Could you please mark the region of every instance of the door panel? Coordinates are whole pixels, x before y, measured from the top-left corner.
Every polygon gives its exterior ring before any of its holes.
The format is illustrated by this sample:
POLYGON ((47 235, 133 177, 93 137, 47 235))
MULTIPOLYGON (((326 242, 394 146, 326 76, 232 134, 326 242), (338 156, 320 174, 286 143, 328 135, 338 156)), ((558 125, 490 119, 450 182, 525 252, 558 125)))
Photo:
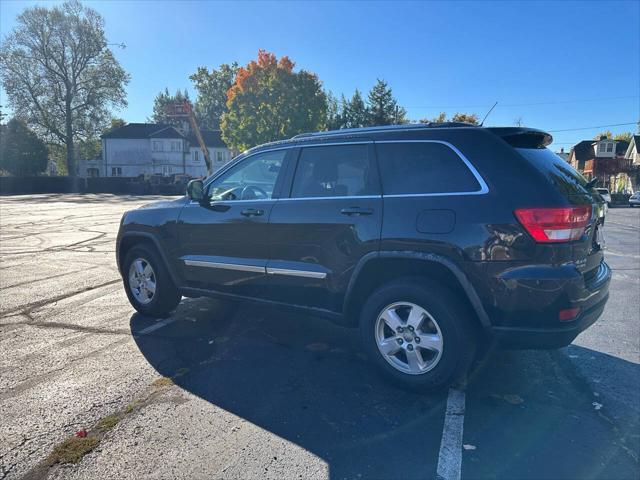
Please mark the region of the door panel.
POLYGON ((202 203, 192 202, 183 209, 179 224, 180 245, 179 262, 183 275, 189 286, 211 289, 221 292, 256 297, 264 297, 267 280, 266 267, 269 256, 268 234, 270 217, 280 186, 282 173, 285 169, 286 150, 253 154, 232 167, 207 185, 207 201, 202 203))
POLYGON ((368 143, 336 146, 306 147, 301 149, 293 180, 291 198, 282 198, 274 205, 270 219, 270 235, 271 251, 267 269, 271 277, 268 292, 271 300, 320 308, 339 312, 342 306, 343 296, 354 268, 360 258, 367 253, 378 250, 382 213, 382 201, 379 191, 378 177, 368 143))
POLYGON ((309 306, 340 312, 343 296, 354 268, 360 258, 367 253, 377 250, 380 236, 382 205, 381 198, 362 198, 344 199, 331 199, 279 201, 273 208, 270 225, 271 255, 268 265, 271 281, 269 288, 270 300, 309 306), (341 215, 341 210, 352 207, 367 209, 372 214, 364 216, 341 215), (271 269, 281 269, 294 271, 274 273, 271 269))
POLYGON ((269 253, 268 245, 266 241, 269 215, 275 201, 257 201, 255 202, 217 202, 207 207, 194 202, 184 208, 180 219, 181 223, 179 227, 181 251, 180 262, 184 277, 190 286, 213 289, 222 292, 253 296, 259 295, 266 282, 265 269, 269 253), (245 217, 242 212, 248 209, 263 210, 262 216, 245 217))

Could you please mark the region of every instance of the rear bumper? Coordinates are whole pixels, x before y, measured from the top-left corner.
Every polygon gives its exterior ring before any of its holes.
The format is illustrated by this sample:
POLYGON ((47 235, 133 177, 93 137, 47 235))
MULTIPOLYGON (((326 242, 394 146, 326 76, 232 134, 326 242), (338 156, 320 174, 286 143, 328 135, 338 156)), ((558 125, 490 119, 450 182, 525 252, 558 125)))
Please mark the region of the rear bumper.
POLYGON ((561 325, 555 328, 533 328, 511 327, 492 327, 493 336, 499 347, 510 349, 554 349, 563 347, 570 344, 578 335, 592 325, 601 316, 608 298, 608 293, 600 302, 588 310, 584 312, 576 319, 572 321, 567 325, 561 325))
POLYGON ((603 260, 595 269, 584 275, 571 265, 517 268, 504 272, 494 279, 494 304, 489 308, 491 321, 490 334, 499 346, 507 348, 559 348, 569 344, 583 331, 593 324, 601 315, 609 296, 609 286, 611 278, 611 270, 603 260), (579 308, 579 312, 575 319, 567 321, 559 321, 560 310, 579 308))

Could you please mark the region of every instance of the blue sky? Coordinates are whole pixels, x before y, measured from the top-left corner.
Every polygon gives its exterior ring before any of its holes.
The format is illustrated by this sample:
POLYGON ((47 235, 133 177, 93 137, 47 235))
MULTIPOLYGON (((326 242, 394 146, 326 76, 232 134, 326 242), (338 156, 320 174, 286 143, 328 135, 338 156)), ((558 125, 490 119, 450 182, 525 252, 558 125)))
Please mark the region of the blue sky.
MULTIPOLYGON (((632 122, 640 119, 640 1, 605 2, 354 2, 350 3, 310 2, 121 1, 86 2, 104 16, 109 42, 126 43, 126 50, 115 49, 115 54, 132 78, 127 90, 130 107, 116 114, 131 122, 143 122, 150 114, 154 95, 165 87, 187 89, 196 97, 188 77, 200 65, 211 67, 237 60, 241 65, 256 57, 259 48, 292 58, 298 67, 316 72, 328 90, 349 95, 357 88, 366 93, 378 77, 387 80, 411 119, 436 116, 440 111, 484 114, 496 100, 499 104, 486 123, 490 125, 512 125, 519 116, 525 124, 551 131, 632 122)), ((51 5, 57 2, 0 1, 0 30, 3 36, 13 28, 16 14, 32 4, 51 5)), ((554 133, 555 148, 568 148, 576 141, 596 135, 597 129, 554 133)), ((611 132, 635 131, 635 125, 610 127, 611 132)))

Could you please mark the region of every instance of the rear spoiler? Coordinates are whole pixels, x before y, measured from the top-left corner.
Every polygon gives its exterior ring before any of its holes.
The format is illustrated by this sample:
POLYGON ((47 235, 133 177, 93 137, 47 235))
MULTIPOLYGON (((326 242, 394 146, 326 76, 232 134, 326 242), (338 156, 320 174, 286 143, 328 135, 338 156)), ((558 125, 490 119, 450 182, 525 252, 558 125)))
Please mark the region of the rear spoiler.
POLYGON ((552 143, 553 137, 548 133, 537 129, 522 127, 489 127, 485 128, 501 138, 514 148, 535 148, 540 149, 545 147, 552 143))

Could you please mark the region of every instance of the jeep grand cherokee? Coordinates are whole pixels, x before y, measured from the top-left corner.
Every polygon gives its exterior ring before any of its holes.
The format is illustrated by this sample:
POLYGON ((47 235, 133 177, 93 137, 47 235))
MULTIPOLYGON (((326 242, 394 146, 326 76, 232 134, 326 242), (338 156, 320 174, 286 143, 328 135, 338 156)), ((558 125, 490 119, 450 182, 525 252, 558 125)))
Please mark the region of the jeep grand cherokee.
POLYGON ((479 346, 491 342, 518 348, 557 348, 568 344, 600 316, 607 300, 611 273, 601 252, 598 197, 591 185, 568 164, 544 147, 552 141, 549 133, 529 128, 486 128, 456 123, 447 123, 320 132, 255 147, 203 182, 192 180, 184 198, 156 203, 124 214, 117 240, 117 260, 128 298, 135 309, 148 316, 163 316, 175 309, 182 297, 208 296, 288 307, 329 318, 344 325, 359 328, 366 353, 383 374, 411 388, 428 389, 443 387, 465 374, 479 346))

